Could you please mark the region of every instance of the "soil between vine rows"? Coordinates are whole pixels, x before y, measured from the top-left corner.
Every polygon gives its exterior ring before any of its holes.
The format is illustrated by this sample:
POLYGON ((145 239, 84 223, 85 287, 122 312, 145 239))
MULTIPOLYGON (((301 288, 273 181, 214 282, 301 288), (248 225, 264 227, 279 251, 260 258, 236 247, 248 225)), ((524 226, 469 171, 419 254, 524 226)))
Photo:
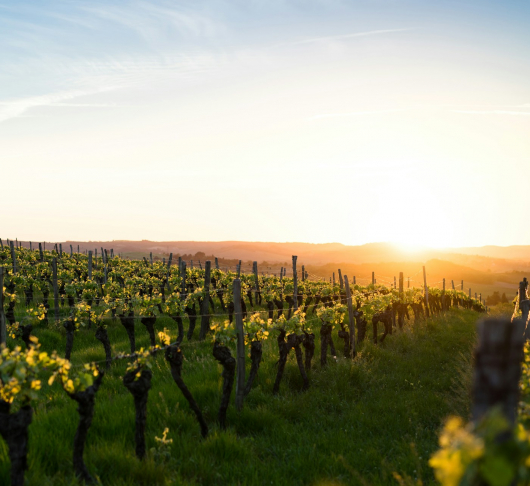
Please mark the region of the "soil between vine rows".
MULTIPOLYGON (((222 384, 221 368, 212 356, 212 346, 209 342, 197 343, 198 328, 192 342, 185 340, 181 347, 185 359, 182 375, 211 428, 208 438, 202 440, 199 426, 192 411, 171 377, 169 366, 160 352, 155 359, 147 409, 147 458, 141 462, 136 459, 134 447, 134 407, 132 397, 121 382, 127 363, 118 360, 106 375, 96 398, 95 413, 85 452, 85 461, 90 472, 105 485, 284 484, 336 485, 345 484, 397 484, 392 473, 422 478, 426 485, 434 480, 426 462, 437 446, 437 433, 445 417, 451 414, 466 416, 469 412, 468 384, 471 376, 471 354, 475 339, 475 324, 479 315, 473 311, 451 310, 444 316, 425 320, 417 330, 410 325, 390 336, 379 346, 364 342, 354 363, 342 357, 343 342, 334 334, 338 357, 323 370, 315 359, 310 374, 311 389, 302 392, 303 384, 293 352, 289 357, 279 395, 272 396, 278 353, 275 339, 264 342, 263 359, 258 376, 241 413, 235 411, 233 394, 227 416, 227 431, 222 431, 216 423, 222 384), (170 459, 162 460, 148 450, 156 446, 155 436, 161 437, 165 427, 169 428, 168 438, 173 440, 170 459)), ((55 384, 36 408, 30 431, 28 485, 62 485, 77 484, 72 467, 72 445, 78 418, 76 404, 55 384)), ((104 359, 103 347, 94 337, 94 330, 82 329, 75 336, 72 361, 78 363, 104 359)), ((35 329, 44 350, 65 351, 64 330, 35 329)), ((114 352, 129 352, 129 341, 124 328, 117 321, 109 324, 108 333, 114 352)), ((6 444, 0 440, 0 484, 9 484, 9 464, 6 444)), ((149 335, 139 320, 136 324, 137 348, 149 346, 149 335)), ((172 338, 177 337, 176 322, 163 316, 156 321, 157 330, 168 327, 172 338)), ((315 355, 319 356, 318 330, 315 355)))

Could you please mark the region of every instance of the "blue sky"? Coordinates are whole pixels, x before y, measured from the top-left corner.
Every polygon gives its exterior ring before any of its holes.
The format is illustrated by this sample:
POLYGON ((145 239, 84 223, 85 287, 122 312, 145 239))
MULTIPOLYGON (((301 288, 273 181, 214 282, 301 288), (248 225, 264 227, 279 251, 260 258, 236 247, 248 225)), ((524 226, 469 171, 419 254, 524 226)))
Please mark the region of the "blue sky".
POLYGON ((224 239, 361 243, 383 241, 431 245, 530 244, 530 233, 519 222, 520 195, 528 193, 530 108, 530 6, 529 2, 335 1, 270 1, 222 2, 0 1, 0 158, 5 179, 18 182, 8 187, 5 200, 18 201, 3 219, 4 237, 35 239, 224 239), (423 227, 400 222, 412 215, 423 221, 423 227), (281 216, 297 209, 298 217, 281 216), (226 224, 233 218, 242 224, 226 224), (50 208, 61 208, 58 216, 50 208))

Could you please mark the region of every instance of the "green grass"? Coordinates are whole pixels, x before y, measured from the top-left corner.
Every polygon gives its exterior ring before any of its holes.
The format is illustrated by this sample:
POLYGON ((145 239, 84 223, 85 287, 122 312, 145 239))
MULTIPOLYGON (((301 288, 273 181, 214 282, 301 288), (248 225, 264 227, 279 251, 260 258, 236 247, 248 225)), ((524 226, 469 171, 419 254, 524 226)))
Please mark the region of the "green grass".
MULTIPOLYGON (((304 393, 293 353, 289 358, 279 396, 273 396, 271 391, 276 372, 277 346, 274 340, 267 341, 259 375, 241 413, 236 413, 232 400, 228 412, 228 429, 222 432, 215 423, 221 391, 221 368, 213 358, 210 344, 185 341, 182 347, 186 359, 182 375, 210 425, 210 435, 203 441, 195 418, 174 382, 162 355, 156 357, 149 400, 146 432, 148 449, 156 446, 155 436, 161 437, 165 427, 169 428, 169 438, 173 439, 170 461, 160 462, 150 453, 141 463, 134 455, 134 409, 132 397, 121 382, 127 363, 117 361, 105 378, 96 399, 95 413, 85 452, 85 461, 92 474, 98 476, 104 485, 190 485, 197 484, 284 485, 396 484, 392 472, 423 479, 426 485, 434 480, 426 461, 437 446, 437 434, 445 417, 450 414, 469 415, 468 387, 471 370, 471 351, 475 341, 476 312, 459 310, 424 322, 415 331, 412 326, 390 336, 379 347, 365 341, 354 363, 340 357, 323 370, 314 358, 314 369, 310 372, 311 388, 304 393)), ((26 474, 28 485, 56 485, 77 484, 72 470, 71 449, 77 422, 76 404, 55 384, 44 389, 43 399, 36 407, 30 431, 29 469, 26 474)), ((77 363, 104 359, 103 346, 93 338, 93 330, 83 329, 76 334, 72 359, 77 363)), ((64 330, 37 329, 35 333, 46 350, 56 349, 63 354, 65 343, 64 330)), ((116 321, 107 328, 114 351, 127 351, 128 341, 121 325, 116 321)), ((0 484, 9 484, 9 463, 6 444, 0 440, 0 484)), ((137 346, 148 346, 147 333, 142 325, 137 323, 137 346)), ((175 326, 169 318, 160 318, 156 328, 169 327, 175 337, 175 326)), ((338 352, 342 353, 342 345, 335 336, 338 352)))

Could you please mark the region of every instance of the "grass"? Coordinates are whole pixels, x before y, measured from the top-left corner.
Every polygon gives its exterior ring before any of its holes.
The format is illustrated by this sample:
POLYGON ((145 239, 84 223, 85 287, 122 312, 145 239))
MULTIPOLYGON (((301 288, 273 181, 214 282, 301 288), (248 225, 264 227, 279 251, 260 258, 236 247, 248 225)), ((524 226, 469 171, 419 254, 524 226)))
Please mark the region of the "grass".
MULTIPOLYGON (((264 357, 259 375, 241 413, 236 412, 232 401, 228 411, 228 429, 222 432, 215 423, 221 392, 221 369, 211 354, 211 344, 185 341, 181 348, 186 358, 182 375, 202 410, 211 432, 203 441, 197 423, 186 401, 171 378, 169 368, 161 354, 154 359, 152 387, 149 395, 146 436, 148 449, 156 447, 155 436, 161 437, 165 427, 169 428, 171 459, 163 461, 151 452, 143 462, 138 461, 134 454, 134 409, 132 397, 121 382, 127 363, 117 361, 106 376, 96 398, 95 413, 85 452, 85 461, 90 471, 105 485, 193 485, 197 484, 248 485, 286 485, 397 484, 393 472, 413 480, 421 477, 425 485, 434 481, 427 464, 429 456, 437 447, 437 434, 445 417, 450 414, 469 415, 468 390, 472 363, 470 358, 475 339, 476 312, 455 310, 441 317, 426 320, 416 330, 411 326, 386 338, 383 344, 363 343, 355 362, 339 357, 322 370, 317 362, 310 374, 311 388, 304 393, 293 352, 289 358, 279 396, 273 396, 271 392, 276 372, 277 346, 273 339, 265 343, 264 357)), ((72 468, 71 449, 77 423, 76 404, 55 384, 43 390, 43 398, 36 406, 30 433, 29 469, 26 474, 27 485, 62 485, 77 484, 72 468)), ((78 363, 104 359, 103 346, 93 338, 93 330, 84 329, 75 334, 73 361, 78 363)), ((64 331, 38 328, 35 332, 45 350, 57 349, 63 354, 65 343, 64 331)), ((123 327, 116 321, 107 328, 115 352, 128 350, 128 341, 123 327)), ((6 444, 0 439, 0 484, 9 484, 9 463, 6 444)), ((139 322, 137 328, 137 346, 148 346, 147 332, 139 322)), ((168 327, 175 338, 175 326, 169 318, 160 318, 156 328, 168 327)), ((339 354, 343 346, 335 336, 339 354)))

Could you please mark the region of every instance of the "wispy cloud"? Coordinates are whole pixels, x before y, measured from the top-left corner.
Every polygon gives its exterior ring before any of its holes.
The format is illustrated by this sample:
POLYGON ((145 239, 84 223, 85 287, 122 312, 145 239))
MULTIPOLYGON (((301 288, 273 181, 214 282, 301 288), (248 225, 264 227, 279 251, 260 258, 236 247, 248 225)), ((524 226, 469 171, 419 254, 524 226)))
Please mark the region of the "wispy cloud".
POLYGON ((330 118, 348 117, 352 117, 366 115, 374 115, 391 113, 398 112, 408 111, 413 108, 401 108, 399 109, 394 109, 372 110, 356 111, 352 112, 342 113, 334 113, 320 114, 307 118, 310 120, 316 120, 330 118))
POLYGON ((310 38, 292 42, 291 45, 298 45, 318 42, 335 41, 345 40, 353 38, 371 36, 392 33, 409 31, 414 29, 408 28, 400 28, 398 29, 392 29, 376 30, 346 34, 339 35, 318 37, 310 38))
POLYGON ((92 16, 119 24, 135 32, 145 40, 150 41, 155 41, 168 32, 168 28, 185 37, 208 37, 220 33, 223 29, 219 22, 213 20, 207 16, 195 11, 187 11, 180 9, 161 6, 145 2, 136 2, 134 10, 127 6, 122 6, 102 4, 96 6, 89 4, 80 8, 92 16))
POLYGON ((6 102, 0 102, 0 123, 13 118, 22 116, 29 110, 36 107, 51 106, 98 106, 98 104, 89 104, 85 105, 77 104, 62 104, 61 102, 110 90, 115 88, 108 87, 91 90, 73 90, 31 97, 28 97, 6 102))
MULTIPOLYGON (((530 116, 530 112, 520 111, 498 110, 451 110, 452 112, 457 113, 465 114, 486 115, 491 114, 498 115, 502 115, 525 116, 530 116)), ((525 107, 524 105, 521 107, 525 107)))

